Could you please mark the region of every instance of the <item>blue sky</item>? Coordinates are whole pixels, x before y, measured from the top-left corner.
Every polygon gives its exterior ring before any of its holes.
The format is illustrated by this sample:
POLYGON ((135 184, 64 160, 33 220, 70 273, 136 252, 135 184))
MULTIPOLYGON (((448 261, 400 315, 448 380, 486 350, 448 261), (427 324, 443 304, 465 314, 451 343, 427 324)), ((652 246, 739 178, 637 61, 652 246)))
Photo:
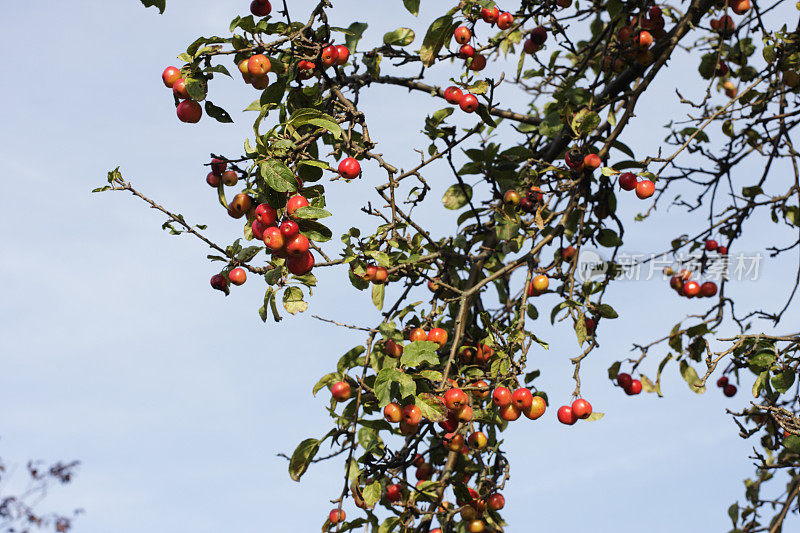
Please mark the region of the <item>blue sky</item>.
MULTIPOLYGON (((231 18, 246 11, 249 1, 170 0, 164 17, 132 0, 22 3, 7 7, 0 23, 0 42, 6 51, 0 89, 4 104, 0 143, 6 189, 0 200, 0 274, 5 281, 0 318, 0 455, 20 467, 27 458, 78 459, 84 462, 73 486, 51 493, 46 505, 62 511, 84 507, 76 532, 261 531, 318 530, 340 488, 340 463, 314 465, 300 485, 289 480, 280 452, 290 452, 301 439, 327 432, 326 397, 312 398, 311 387, 350 348, 363 341, 357 334, 318 322, 307 315, 264 326, 257 315, 264 288, 253 279, 226 299, 207 286, 213 270, 200 243, 160 231, 161 217, 123 194, 90 195, 116 165, 138 188, 197 223, 208 224, 210 237, 230 243, 242 229, 220 209, 204 178, 208 152, 239 154, 252 117, 239 112, 258 95, 238 80, 213 80, 212 100, 232 112, 236 125, 219 125, 206 118, 196 127, 180 124, 159 74, 196 35, 223 34, 231 18)), ((699 311, 700 304, 677 298, 661 281, 619 283, 607 299, 624 318, 601 323, 599 348, 584 364, 583 393, 606 418, 568 428, 555 422, 554 409, 540 421, 513 423, 505 438, 513 466, 506 507, 509 533, 528 531, 532 524, 545 531, 636 531, 645 526, 651 532, 728 530, 726 510, 742 493, 741 479, 750 474, 750 442, 741 440, 724 410, 741 408, 749 402, 748 385, 731 401, 713 387, 700 397, 691 393, 673 366, 663 379, 666 398, 625 396, 604 377, 610 363, 626 356, 631 344, 662 336, 684 313, 699 311)), ((410 163, 418 158, 410 148, 427 146, 419 133, 424 115, 442 106, 439 102, 392 87, 376 89, 362 99, 372 134, 389 161, 410 163)), ((678 58, 645 98, 626 138, 639 155, 658 146, 665 134, 660 125, 686 111, 675 106, 675 83, 695 76, 695 64, 678 58)), ((529 359, 543 369, 541 384, 556 405, 566 402, 572 387, 569 359, 579 348, 569 327, 551 328, 541 319, 536 334, 550 341, 550 351, 536 350, 529 359)), ((368 297, 342 282, 344 271, 325 271, 311 303, 312 314, 371 324, 379 318, 368 297)), ((370 22, 369 43, 399 26, 425 29, 394 0, 376 9, 352 0, 337 2, 331 20, 342 27, 357 19, 370 22)), ((629 230, 628 250, 648 252, 665 249, 673 236, 701 229, 702 220, 673 209, 629 230)), ((364 183, 332 186, 329 195, 335 236, 353 225, 369 224, 351 207, 369 198, 365 186, 383 179, 373 166, 365 164, 364 183)), ((765 263, 761 280, 731 287, 740 308, 783 294, 792 275, 791 261, 765 263)), ((450 232, 455 221, 443 214, 436 199, 451 184, 445 167, 436 167, 426 177, 436 193, 422 220, 450 232)), ((764 250, 763 234, 788 239, 768 221, 757 225, 740 250, 764 250)), ((291 1, 294 17, 305 18, 312 0, 291 1)), ((435 1, 423 0, 420 21, 438 15, 435 1)), ((642 205, 630 195, 622 211, 629 221, 642 205)), ((510 107, 524 100, 508 86, 501 95, 510 107)), ((755 164, 736 174, 737 185, 749 185, 755 164)), ((448 72, 440 67, 430 73, 441 84, 448 72)), ((798 316, 796 306, 787 316, 792 327, 798 316)), ((541 304, 544 316, 555 300, 541 304)), ((682 86, 683 94, 704 90, 682 86)), ((336 238, 327 249, 335 255, 336 238)))

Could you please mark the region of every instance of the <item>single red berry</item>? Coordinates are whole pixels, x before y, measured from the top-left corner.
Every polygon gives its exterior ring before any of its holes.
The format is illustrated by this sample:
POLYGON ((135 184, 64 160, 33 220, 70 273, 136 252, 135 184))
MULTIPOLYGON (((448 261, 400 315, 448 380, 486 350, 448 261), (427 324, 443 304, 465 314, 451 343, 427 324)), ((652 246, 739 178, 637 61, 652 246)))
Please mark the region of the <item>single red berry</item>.
POLYGON ((315 263, 314 255, 309 251, 305 252, 307 253, 296 256, 290 256, 287 261, 287 268, 293 275, 300 276, 306 274, 312 270, 315 263))
POLYGON ((577 418, 572 411, 571 407, 565 405, 560 407, 557 412, 557 417, 559 421, 563 424, 568 425, 573 425, 577 420, 577 418))
POLYGON ((471 113, 477 110, 479 106, 478 101, 476 96, 470 93, 466 93, 461 99, 459 105, 462 110, 468 113, 471 113))
POLYGON ((627 395, 638 395, 642 390, 642 384, 640 380, 634 378, 626 391, 627 395))
POLYGON ((514 18, 512 14, 507 12, 502 12, 499 16, 497 20, 497 24, 498 28, 502 30, 506 30, 510 28, 513 24, 514 18))
POLYGON ((299 225, 295 221, 291 220, 287 220, 280 224, 280 233, 285 237, 283 238, 289 239, 295 236, 299 233, 299 225))
POLYGON ((361 173, 361 169, 360 164, 355 158, 349 157, 340 162, 338 167, 338 171, 341 176, 346 179, 354 179, 358 177, 361 173))
POLYGON ((173 66, 170 66, 165 69, 162 74, 162 80, 167 88, 172 88, 174 84, 177 80, 181 78, 181 73, 179 69, 173 66))
POLYGON ((512 397, 512 401, 519 409, 523 411, 527 409, 532 405, 533 397, 529 389, 525 388, 519 388, 513 392, 512 397))
POLYGON ((337 53, 337 65, 345 65, 349 59, 350 53, 349 49, 343 45, 336 45, 337 53))
POLYGON ((327 46, 322 50, 321 57, 321 61, 324 67, 329 67, 337 64, 338 60, 338 50, 336 46, 327 46))
POLYGON ((719 246, 717 241, 712 239, 710 239, 705 241, 705 250, 709 251, 713 251, 717 250, 719 246))
POLYGON ((215 274, 217 275, 212 276, 210 282, 213 289, 219 290, 224 292, 227 287, 227 281, 224 275, 220 274, 215 274))
POLYGON ((481 16, 485 23, 494 24, 498 21, 500 14, 499 8, 495 6, 491 8, 481 8, 481 16))
POLYGON ((309 206, 309 203, 307 199, 301 195, 295 195, 288 200, 286 208, 288 216, 291 216, 300 208, 309 206))
POLYGON ((271 3, 267 0, 253 0, 250 5, 250 9, 252 14, 259 17, 264 17, 270 14, 271 10, 271 3))
POLYGON ((255 218, 264 225, 268 227, 273 226, 276 222, 277 218, 277 214, 276 210, 266 203, 262 203, 256 207, 255 214, 255 218))
POLYGON ((732 397, 736 394, 737 390, 736 386, 732 384, 727 384, 723 389, 723 394, 727 397, 732 397))
POLYGON ((572 404, 571 409, 573 415, 577 418, 581 419, 585 419, 589 417, 592 412, 592 408, 591 404, 587 401, 583 399, 576 399, 572 404))
POLYGON ((335 525, 341 522, 344 522, 346 518, 346 514, 344 510, 336 509, 332 509, 329 514, 329 520, 332 525, 335 525))
POLYGON ((498 387, 493 390, 492 396, 492 400, 495 406, 500 407, 504 407, 510 405, 512 402, 512 393, 508 388, 504 387, 498 387))
POLYGON ((534 44, 541 45, 545 43, 547 38, 547 31, 543 26, 539 26, 531 30, 529 37, 534 44))
POLYGON ((617 377, 617 382, 622 389, 626 389, 630 387, 632 380, 631 374, 626 373, 619 373, 617 377))
POLYGON ((725 387, 729 382, 729 378, 726 376, 722 376, 717 380, 716 385, 721 388, 725 387))
POLYGON ((310 243, 307 237, 301 234, 297 234, 286 240, 286 251, 291 255, 297 256, 306 254, 310 247, 310 243))
POLYGON ((177 115, 180 121, 187 123, 198 123, 202 117, 202 108, 199 103, 193 100, 183 100, 177 107, 177 115))
POLYGON ((445 89, 444 93, 444 97, 449 104, 458 105, 462 99, 463 93, 459 88, 452 86, 445 89))
POLYGON ((697 296, 700 292, 700 285, 695 281, 689 281, 684 284, 683 291, 684 295, 690 298, 697 296))
POLYGON ((636 189, 638 183, 638 179, 636 175, 630 172, 626 172, 619 175, 618 182, 622 190, 630 191, 636 189))
POLYGON ((229 276, 229 281, 234 285, 240 286, 245 283, 247 277, 244 269, 240 267, 237 267, 230 271, 229 276))
POLYGON ((655 190, 655 184, 650 180, 646 179, 639 182, 636 186, 636 195, 641 199, 645 199, 650 197, 654 194, 655 190))
POLYGON ((468 44, 466 44, 461 46, 458 54, 461 59, 466 59, 474 57, 475 53, 475 48, 468 44))
POLYGON ((462 45, 467 44, 470 40, 472 36, 471 31, 465 26, 458 26, 454 31, 454 37, 457 43, 462 45))
POLYGON ((712 297, 716 295, 718 290, 717 286, 714 282, 708 281, 702 284, 700 288, 700 292, 702 296, 707 297, 712 297))

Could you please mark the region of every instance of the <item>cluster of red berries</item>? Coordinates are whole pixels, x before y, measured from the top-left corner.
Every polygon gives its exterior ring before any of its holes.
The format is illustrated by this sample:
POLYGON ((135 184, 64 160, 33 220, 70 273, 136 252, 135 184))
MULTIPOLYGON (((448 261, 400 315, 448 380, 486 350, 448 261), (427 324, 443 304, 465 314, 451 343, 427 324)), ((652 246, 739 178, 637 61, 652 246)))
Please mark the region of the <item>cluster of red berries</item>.
POLYGON ((733 397, 737 392, 737 387, 729 382, 728 376, 723 376, 718 379, 716 383, 717 387, 722 388, 723 394, 727 397, 733 397))
MULTIPOLYGON (((342 66, 348 62, 350 54, 349 49, 343 45, 328 45, 322 48, 320 56, 320 61, 324 68, 327 68, 336 65, 342 66)), ((302 80, 310 79, 313 75, 316 68, 316 62, 301 59, 298 63, 298 77, 302 80)))
POLYGON ((587 170, 591 172, 595 170, 601 166, 602 161, 598 155, 594 153, 591 153, 584 156, 579 149, 571 149, 566 152, 564 157, 566 165, 574 172, 579 173, 587 170))
POLYGON ((492 347, 482 344, 478 344, 476 347, 466 346, 461 347, 459 354, 459 358, 462 364, 467 365, 471 364, 482 365, 488 362, 494 354, 494 351, 492 347))
POLYGON ((712 239, 707 239, 704 245, 704 249, 708 252, 716 252, 720 255, 727 255, 728 251, 727 247, 719 244, 716 240, 712 239))
POLYGON ((186 85, 186 81, 177 67, 169 66, 162 72, 162 79, 166 87, 172 89, 174 97, 179 101, 177 108, 177 116, 182 122, 189 123, 197 123, 202 117, 203 112, 202 108, 198 102, 190 98, 186 85))
POLYGON ((530 31, 528 38, 523 42, 523 51, 531 55, 536 53, 546 41, 547 37, 547 31, 543 26, 539 26, 530 31))
POLYGON ((244 59, 239 62, 238 68, 245 82, 252 85, 255 89, 262 90, 266 89, 269 84, 268 72, 271 72, 272 66, 270 59, 263 54, 255 54, 248 59, 244 59))
POLYGON ((670 280, 670 287, 674 289, 679 295, 689 298, 700 297, 712 297, 716 295, 718 290, 717 284, 711 281, 707 281, 701 284, 691 279, 692 273, 688 270, 683 270, 677 275, 673 276, 670 280))
POLYGON ((524 414, 526 418, 533 420, 540 418, 544 413, 546 409, 546 401, 540 396, 534 396, 528 388, 518 388, 512 393, 508 388, 500 386, 494 389, 492 393, 492 402, 498 409, 498 414, 503 420, 512 421, 519 419, 524 414))
MULTIPOLYGON (((475 72, 480 72, 486 67, 487 61, 486 57, 478 52, 470 43, 473 36, 472 31, 466 26, 459 26, 454 31, 454 39, 461 46, 458 53, 458 57, 465 60, 467 68, 475 72)), ((443 95, 447 102, 453 105, 458 105, 465 113, 473 113, 479 108, 478 98, 473 94, 464 92, 457 87, 451 86, 444 90, 443 95)), ((481 8, 481 18, 490 25, 497 25, 499 29, 504 30, 509 29, 513 24, 514 18, 512 14, 507 12, 501 12, 496 6, 492 8, 481 8)))
POLYGON ((645 199, 651 197, 655 191, 655 185, 650 179, 644 179, 640 181, 636 175, 630 172, 626 172, 619 175, 618 181, 620 188, 626 191, 635 190, 637 197, 641 199, 645 199))
POLYGON ((516 189, 511 189, 505 192, 503 199, 504 203, 514 206, 519 206, 521 210, 527 213, 533 213, 543 201, 544 196, 540 187, 536 186, 531 186, 524 197, 516 189))
POLYGON ((588 401, 579 398, 572 402, 571 406, 565 405, 560 407, 557 412, 557 418, 562 424, 569 425, 574 425, 579 420, 588 418, 592 413, 592 406, 588 401))
POLYGON ((383 284, 387 281, 388 277, 388 270, 384 267, 379 267, 373 264, 366 267, 366 272, 363 277, 364 280, 372 283, 378 285, 383 284))
POLYGON ((208 185, 216 189, 221 183, 227 186, 234 186, 238 183, 239 175, 235 170, 227 170, 227 162, 214 158, 210 164, 211 170, 206 177, 206 181, 208 185))
MULTIPOLYGON (((735 28, 735 24, 733 20, 729 15, 725 14, 718 19, 711 19, 710 26, 713 30, 718 31, 724 35, 732 33, 735 28)), ((734 13, 738 15, 744 15, 751 7, 750 0, 734 0, 728 5, 734 13)))
POLYGON ((242 267, 236 267, 229 271, 227 277, 223 274, 217 274, 213 276, 210 281, 212 288, 225 292, 227 291, 228 283, 238 286, 243 285, 246 281, 247 277, 246 272, 242 267))
POLYGON ((617 376, 617 382, 620 387, 624 390, 627 395, 631 396, 640 394, 642 390, 642 385, 641 381, 637 379, 633 379, 630 374, 624 373, 619 373, 617 376))
POLYGON ((301 234, 298 223, 292 217, 298 209, 309 206, 308 200, 303 196, 298 194, 288 199, 286 207, 286 218, 277 226, 277 211, 268 204, 261 204, 255 208, 252 226, 253 235, 264 242, 273 255, 287 260, 287 268, 293 275, 304 275, 311 271, 315 262, 313 255, 310 251, 310 241, 305 235, 301 234))

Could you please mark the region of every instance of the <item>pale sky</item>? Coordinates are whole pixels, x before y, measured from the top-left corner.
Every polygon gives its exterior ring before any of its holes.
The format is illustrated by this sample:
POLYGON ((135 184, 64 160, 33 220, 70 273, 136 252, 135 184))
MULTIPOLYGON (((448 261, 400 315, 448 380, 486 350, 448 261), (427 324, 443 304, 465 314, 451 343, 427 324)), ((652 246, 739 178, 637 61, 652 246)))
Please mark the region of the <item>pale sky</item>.
MULTIPOLYGON (((327 433, 326 394, 313 399, 310 388, 362 337, 312 319, 311 314, 371 325, 380 320, 366 293, 359 293, 345 281, 345 270, 317 272, 320 282, 307 315, 264 325, 257 315, 265 287, 253 279, 226 299, 207 285, 214 269, 201 242, 161 232, 162 217, 128 195, 90 193, 116 165, 144 192, 198 224, 209 224, 208 235, 227 244, 240 235, 240 222, 229 219, 204 181, 209 151, 239 155, 253 115, 240 113, 258 94, 239 80, 214 79, 211 99, 232 113, 236 125, 220 125, 206 118, 197 126, 180 124, 159 74, 198 35, 225 34, 231 17, 246 12, 250 1, 170 0, 164 17, 132 0, 58 2, 49 0, 8 5, 0 22, 0 44, 5 51, 0 90, 3 106, 0 146, 6 186, 2 196, 0 274, 6 283, 0 310, 0 456, 20 468, 28 458, 82 460, 75 482, 50 494, 45 507, 66 512, 78 506, 86 510, 74 527, 77 533, 210 532, 318 531, 341 487, 342 463, 314 465, 300 484, 290 481, 280 452, 290 453, 302 439, 327 433)), ((627 354, 631 344, 661 337, 686 313, 705 309, 697 302, 678 298, 661 280, 619 283, 607 297, 623 318, 600 323, 600 346, 583 365, 583 394, 606 418, 565 428, 555 420, 555 408, 568 400, 573 386, 568 360, 579 348, 569 325, 551 328, 545 319, 556 300, 542 300, 536 333, 550 342, 550 350, 534 350, 528 360, 542 368, 541 384, 554 404, 543 420, 514 423, 504 436, 514 470, 506 495, 507 531, 626 532, 724 531, 730 528, 726 508, 743 495, 742 479, 753 472, 747 456, 756 441, 742 441, 724 409, 741 409, 749 403, 750 375, 732 400, 712 386, 702 397, 691 393, 673 365, 665 370, 663 400, 648 394, 629 399, 606 379, 606 367, 627 354)), ((379 87, 362 98, 372 134, 389 161, 407 166, 418 158, 411 149, 428 145, 419 133, 425 116, 443 103, 393 87, 379 87)), ((696 79, 696 63, 677 60, 640 104, 640 113, 624 138, 640 157, 653 152, 666 134, 661 125, 685 112, 674 105, 676 84, 696 79)), ((332 23, 343 27, 355 20, 370 22, 367 43, 402 25, 417 29, 419 43, 426 24, 443 9, 439 3, 423 0, 420 23, 395 0, 379 2, 335 1, 332 23)), ((627 251, 661 251, 679 233, 697 233, 703 220, 674 209, 640 225, 630 220, 645 205, 630 195, 622 212, 629 222, 627 251)), ((334 238, 325 249, 336 256, 338 236, 351 225, 368 224, 352 207, 369 198, 366 186, 384 179, 374 165, 364 167, 364 182, 330 187, 329 201, 334 238)), ((730 287, 741 309, 766 299, 775 307, 792 275, 794 257, 764 263, 761 280, 730 287)), ((437 200, 453 179, 441 165, 425 175, 435 190, 421 220, 450 232, 455 224, 437 200)), ((783 236, 771 222, 763 222, 738 247, 751 253, 765 249, 764 234, 783 236)), ((293 17, 305 19, 314 1, 291 1, 293 17)), ((501 96, 510 108, 524 100, 509 86, 501 96)), ((736 175, 737 185, 750 185, 756 163, 736 175)), ((787 315, 787 329, 797 329, 796 306, 787 315)), ((655 355, 644 370, 653 377, 660 357, 655 355)), ((433 80, 443 84, 448 71, 432 69, 433 80)))

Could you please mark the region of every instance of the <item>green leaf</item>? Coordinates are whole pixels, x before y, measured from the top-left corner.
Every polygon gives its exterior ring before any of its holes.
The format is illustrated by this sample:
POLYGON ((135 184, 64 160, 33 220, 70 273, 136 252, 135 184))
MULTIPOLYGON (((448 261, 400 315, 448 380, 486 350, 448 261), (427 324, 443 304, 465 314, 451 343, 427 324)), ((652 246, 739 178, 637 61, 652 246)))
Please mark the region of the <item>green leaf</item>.
POLYGON ((300 232, 308 238, 309 240, 317 242, 326 242, 330 240, 332 236, 332 231, 324 225, 318 222, 311 220, 297 220, 298 224, 300 228, 300 232))
POLYGON ((471 186, 466 184, 462 187, 460 184, 456 184, 449 187, 446 191, 442 199, 442 202, 445 207, 450 210, 457 210, 468 204, 472 197, 473 192, 471 186))
POLYGON ((688 364, 684 359, 680 364, 680 372, 683 378, 687 383, 692 391, 696 393, 701 394, 705 392, 705 386, 699 386, 699 377, 695 369, 688 364))
POLYGON ((602 167, 601 172, 603 175, 609 177, 615 175, 620 174, 620 172, 610 167, 602 167))
POLYGON ((156 7, 162 15, 165 9, 166 0, 140 0, 142 4, 146 7, 156 7))
POLYGON ((297 183, 293 173, 287 166, 277 159, 272 159, 260 162, 260 167, 261 175, 264 179, 268 187, 278 192, 291 192, 297 189, 297 183))
POLYGON ((415 403, 420 409, 423 417, 433 422, 444 422, 447 418, 447 409, 440 398, 430 393, 422 393, 416 396, 415 403))
POLYGON ((347 352, 342 356, 337 364, 337 371, 340 373, 344 373, 348 369, 352 368, 356 363, 358 359, 366 350, 364 346, 359 345, 353 348, 347 352))
POLYGON ((380 480, 377 480, 365 486, 361 493, 362 498, 368 508, 373 506, 377 504, 380 500, 382 491, 382 488, 380 480))
POLYGON ((324 376, 317 382, 313 388, 312 393, 315 396, 320 390, 341 380, 341 374, 337 372, 333 372, 335 373, 330 373, 324 376))
POLYGON ((555 137, 562 129, 564 125, 561 115, 557 112, 553 112, 547 113, 542 121, 538 126, 538 130, 540 134, 546 137, 551 138, 555 137))
POLYGON ((579 111, 573 118, 571 124, 572 129, 579 135, 584 135, 592 132, 601 122, 600 116, 594 112, 584 108, 579 111))
POLYGON ((341 135, 342 131, 340 127, 333 117, 313 108, 301 108, 294 112, 287 122, 296 128, 305 125, 311 125, 325 129, 330 132, 338 139, 341 135))
POLYGON ((260 250, 264 249, 264 247, 255 246, 251 246, 243 249, 236 255, 236 261, 247 262, 253 259, 257 255, 260 250))
POLYGON ((319 450, 320 444, 320 440, 311 438, 301 442, 293 453, 289 463, 289 472, 291 479, 298 482, 302 476, 307 470, 311 462, 319 450))
POLYGON ((484 123, 493 128, 497 128, 497 124, 491 116, 488 109, 484 104, 480 104, 476 110, 476 114, 482 119, 484 123))
POLYGON ((233 120, 227 111, 222 108, 217 106, 210 101, 206 100, 205 104, 205 108, 206 114, 221 123, 233 123, 233 120))
POLYGON ((399 387, 401 397, 415 396, 416 392, 416 385, 412 377, 393 368, 383 368, 378 373, 375 380, 374 387, 375 394, 381 408, 385 407, 391 400, 391 390, 392 384, 397 383, 399 387))
POLYGON ((607 228, 605 228, 600 230, 597 234, 596 239, 598 243, 602 246, 610 248, 620 246, 623 244, 621 240, 615 231, 607 228))
POLYGON ((616 380, 621 366, 621 362, 617 361, 612 364, 608 369, 608 376, 610 380, 616 380))
POLYGON ((372 301, 376 308, 380 311, 383 309, 385 293, 385 284, 373 284, 372 289, 372 301))
POLYGON ((783 439, 783 446, 793 452, 800 454, 800 436, 796 435, 790 435, 783 439))
POLYGON ((770 381, 774 389, 778 392, 782 393, 787 391, 793 384, 795 380, 795 374, 794 370, 786 370, 776 374, 772 377, 770 381))
POLYGON ((399 517, 389 517, 381 524, 378 530, 378 533, 391 533, 402 523, 399 517))
POLYGON ((767 370, 771 364, 775 361, 775 354, 770 351, 762 351, 749 358, 748 362, 751 370, 758 374, 765 370, 767 370))
POLYGON ((734 528, 736 525, 738 520, 739 512, 739 508, 738 503, 735 503, 730 506, 728 510, 728 514, 732 521, 734 528))
POLYGON ((307 206, 296 209, 291 216, 294 218, 306 220, 312 220, 321 218, 325 218, 331 216, 331 213, 321 208, 311 206, 307 206))
POLYGON ((610 305, 606 304, 600 304, 596 309, 602 318, 613 319, 618 318, 618 314, 610 305))
POLYGON ((284 293, 283 298, 283 303, 284 307, 290 314, 294 315, 298 313, 303 312, 308 309, 308 304, 303 299, 303 294, 301 289, 297 287, 288 287, 284 293))
POLYGON ((345 35, 345 44, 351 53, 355 52, 357 45, 368 26, 368 24, 361 22, 353 22, 348 28, 349 33, 345 35))
POLYGON ((433 366, 439 363, 439 358, 436 352, 438 348, 438 344, 430 341, 414 341, 405 346, 403 352, 400 363, 407 367, 416 367, 425 362, 433 366))
POLYGON ((392 46, 399 46, 401 47, 410 45, 415 40, 415 34, 413 30, 409 28, 402 27, 390 32, 386 33, 383 38, 384 44, 392 46))
POLYGON ((404 5, 409 12, 415 16, 419 15, 420 0, 403 0, 404 5))
POLYGON ((449 42, 453 32, 453 19, 451 15, 445 15, 436 19, 428 29, 424 38, 420 51, 420 57, 424 66, 429 67, 433 64, 440 50, 449 42))
POLYGON ((186 85, 186 89, 191 99, 195 100, 199 102, 204 100, 206 96, 206 87, 204 81, 196 78, 188 77, 185 81, 186 85))
POLYGON ((758 398, 761 391, 764 387, 764 385, 767 381, 769 377, 769 373, 766 371, 760 373, 758 377, 754 383, 752 390, 752 394, 754 398, 758 398))
POLYGON ((594 411, 585 420, 589 422, 599 420, 604 417, 604 413, 600 412, 594 411))

